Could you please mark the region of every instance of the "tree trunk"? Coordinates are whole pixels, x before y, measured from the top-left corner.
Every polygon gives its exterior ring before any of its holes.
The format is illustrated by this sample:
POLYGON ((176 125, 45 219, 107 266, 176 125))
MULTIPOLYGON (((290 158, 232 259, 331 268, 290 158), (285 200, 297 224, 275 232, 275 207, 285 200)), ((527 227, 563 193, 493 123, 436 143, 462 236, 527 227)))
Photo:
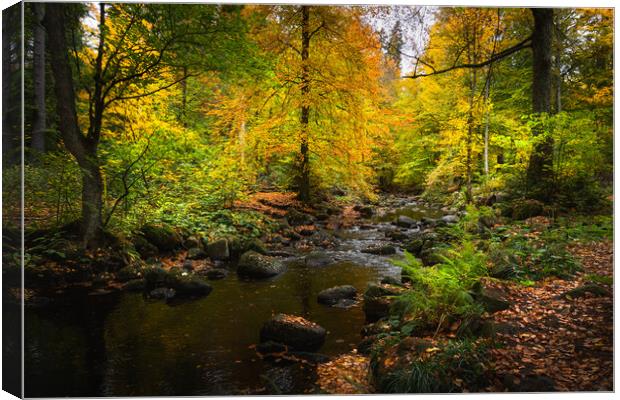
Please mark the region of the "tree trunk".
POLYGON ((485 85, 484 100, 485 110, 484 133, 484 172, 486 177, 488 178, 489 172, 489 128, 490 112, 488 108, 489 99, 490 95, 491 65, 489 68, 488 74, 485 85))
POLYGON ((301 55, 302 66, 301 88, 300 133, 300 170, 299 191, 298 196, 300 200, 306 202, 310 200, 310 177, 309 158, 308 129, 310 108, 309 103, 310 82, 309 75, 309 68, 308 64, 310 41, 309 10, 309 6, 301 6, 302 16, 302 22, 301 26, 302 30, 301 55))
MULTIPOLYGON (((181 121, 183 128, 187 128, 188 124, 187 123, 187 78, 185 78, 180 82, 181 86, 182 94, 181 116, 181 121)), ((183 76, 187 76, 187 66, 183 66, 183 76)))
MULTIPOLYGON (((469 205, 473 201, 472 184, 472 143, 474 131, 474 104, 477 87, 477 69, 473 68, 470 72, 470 89, 469 108, 467 122, 468 130, 466 140, 466 201, 469 205)), ((475 27, 474 27, 472 36, 469 40, 468 49, 468 62, 472 63, 477 63, 476 50, 476 40, 477 40, 475 27)))
MULTIPOLYGON (((552 87, 552 50, 553 28, 553 9, 543 8, 532 8, 535 23, 532 38, 533 60, 533 77, 532 90, 533 112, 537 114, 551 113, 552 87)), ((533 197, 545 201, 549 201, 552 191, 551 182, 553 158, 553 137, 546 134, 543 139, 535 145, 529 161, 527 176, 527 186, 529 194, 533 197)), ((539 126, 532 130, 534 136, 545 135, 543 127, 539 126)))
POLYGON ((32 3, 34 40, 33 41, 33 75, 34 97, 35 108, 33 121, 31 149, 32 151, 31 160, 36 159, 37 153, 41 153, 45 152, 46 113, 45 80, 45 30, 41 23, 44 17, 45 7, 45 3, 32 3))
POLYGON ((73 155, 81 169, 83 186, 82 193, 82 233, 85 247, 93 248, 99 246, 102 230, 102 201, 103 185, 97 152, 97 141, 86 137, 81 133, 77 118, 75 94, 71 67, 69 63, 68 50, 65 35, 66 31, 65 12, 67 4, 59 3, 47 3, 46 8, 46 13, 44 21, 48 36, 48 45, 53 76, 57 110, 59 121, 59 129, 66 149, 73 155))
POLYGON ((21 115, 22 95, 21 75, 22 67, 22 43, 21 39, 23 32, 21 25, 21 11, 23 4, 16 4, 2 11, 2 119, 2 142, 3 166, 17 165, 21 163, 22 127, 21 115))

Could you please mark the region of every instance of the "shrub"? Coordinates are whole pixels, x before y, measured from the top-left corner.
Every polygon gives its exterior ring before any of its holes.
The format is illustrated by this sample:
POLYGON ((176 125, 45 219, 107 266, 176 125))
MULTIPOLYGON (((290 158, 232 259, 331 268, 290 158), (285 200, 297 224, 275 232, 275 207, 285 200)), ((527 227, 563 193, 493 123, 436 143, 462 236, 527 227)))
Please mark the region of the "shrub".
POLYGON ((481 389, 487 380, 485 376, 486 367, 484 363, 488 347, 485 343, 468 340, 461 341, 448 341, 430 355, 424 353, 413 361, 407 368, 398 368, 382 377, 378 378, 377 387, 379 392, 388 393, 440 393, 461 392, 465 390, 472 391, 481 389))

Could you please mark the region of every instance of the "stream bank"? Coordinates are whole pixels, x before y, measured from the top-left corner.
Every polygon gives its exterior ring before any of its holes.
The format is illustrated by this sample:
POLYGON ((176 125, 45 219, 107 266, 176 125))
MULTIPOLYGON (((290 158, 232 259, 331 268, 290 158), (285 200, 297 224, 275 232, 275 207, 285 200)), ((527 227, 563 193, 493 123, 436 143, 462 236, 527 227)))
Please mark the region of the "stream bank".
MULTIPOLYGON (((262 280, 237 274, 238 244, 227 241, 228 257, 217 254, 221 241, 211 241, 205 245, 191 235, 179 235, 187 244, 184 249, 166 251, 150 259, 146 270, 123 267, 89 284, 77 282, 46 289, 35 285, 27 289, 26 328, 26 376, 29 396, 170 395, 315 393, 324 391, 316 383, 316 365, 353 351, 361 341, 360 331, 367 322, 361 298, 368 285, 387 279, 400 280, 400 270, 390 260, 402 257, 403 243, 399 240, 420 230, 417 224, 397 223, 398 217, 438 219, 444 214, 412 197, 393 196, 384 200, 379 207, 361 206, 315 210, 293 209, 262 203, 281 227, 259 240, 250 240, 250 249, 284 265, 284 271, 262 280), (262 324, 278 313, 301 316, 320 325, 327 331, 325 342, 318 351, 301 360, 289 357, 274 357, 257 352, 262 324), (335 305, 319 304, 319 292, 341 285, 351 285, 358 294, 349 301, 335 305), (179 283, 195 278, 210 287, 195 296, 180 296, 179 283), (155 287, 146 291, 139 281, 155 282, 155 287), (196 246, 205 253, 191 250, 196 246)), ((168 241, 161 234, 159 240, 151 240, 150 244, 166 250, 168 241)))

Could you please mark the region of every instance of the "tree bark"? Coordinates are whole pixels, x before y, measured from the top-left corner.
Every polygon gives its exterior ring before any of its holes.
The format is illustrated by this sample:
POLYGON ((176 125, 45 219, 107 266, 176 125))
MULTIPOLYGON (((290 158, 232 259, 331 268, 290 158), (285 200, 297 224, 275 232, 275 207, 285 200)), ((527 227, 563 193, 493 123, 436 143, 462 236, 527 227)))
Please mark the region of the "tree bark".
MULTIPOLYGON (((533 60, 533 77, 532 90, 533 112, 536 114, 551 113, 552 89, 552 51, 553 29, 553 9, 543 8, 532 8, 535 23, 532 38, 533 60)), ((546 135, 542 126, 538 126, 532 130, 535 137, 545 135, 534 147, 529 162, 527 173, 527 186, 529 194, 533 197, 545 201, 549 201, 552 192, 551 184, 553 157, 553 139, 551 135, 546 135)))
POLYGON ((102 203, 103 185, 99 161, 97 153, 98 141, 83 135, 79 126, 76 109, 76 103, 72 72, 69 62, 68 53, 68 47, 65 36, 66 30, 65 11, 68 4, 58 3, 47 3, 46 8, 46 13, 44 21, 48 36, 48 45, 53 76, 57 110, 59 121, 59 128, 65 147, 75 158, 81 170, 83 186, 82 191, 82 215, 81 228, 85 247, 93 248, 99 246, 102 230, 102 203))
MULTIPOLYGON (((472 144, 474 129, 474 104, 477 87, 477 69, 473 67, 470 71, 470 89, 469 106, 467 122, 468 130, 466 140, 466 201, 469 205, 473 201, 472 184, 472 144)), ((468 40, 468 63, 477 63, 477 53, 476 42, 477 38, 475 25, 472 34, 472 35, 468 40)))
POLYGON ((301 85, 300 134, 300 170, 299 189, 298 196, 300 200, 306 202, 310 200, 310 177, 309 158, 308 129, 310 108, 309 103, 310 84, 308 60, 309 56, 310 38, 311 38, 309 22, 309 6, 301 6, 302 17, 301 26, 302 30, 301 53, 301 85))
POLYGON ((485 83, 484 100, 485 110, 484 133, 484 172, 486 177, 488 178, 489 172, 489 124, 490 120, 489 101, 490 94, 491 66, 489 66, 488 76, 485 83))
POLYGON ((22 64, 21 66, 22 46, 21 39, 23 32, 21 25, 21 8, 24 4, 16 4, 2 11, 2 68, 3 72, 2 93, 2 142, 3 166, 18 165, 21 161, 22 126, 21 115, 22 95, 21 74, 22 64))
POLYGON ((38 153, 45 152, 46 113, 45 78, 45 30, 41 23, 44 17, 45 11, 45 3, 32 3, 34 40, 33 41, 33 75, 34 97, 35 108, 33 121, 31 149, 32 151, 31 160, 35 159, 38 153))

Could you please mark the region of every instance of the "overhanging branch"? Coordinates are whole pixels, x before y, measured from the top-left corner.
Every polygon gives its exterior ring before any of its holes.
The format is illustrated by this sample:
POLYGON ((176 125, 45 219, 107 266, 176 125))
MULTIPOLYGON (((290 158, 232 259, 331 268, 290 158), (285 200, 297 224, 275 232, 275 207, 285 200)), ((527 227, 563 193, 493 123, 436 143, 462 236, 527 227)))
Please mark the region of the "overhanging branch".
POLYGON ((523 49, 531 47, 532 36, 530 36, 519 43, 496 54, 483 62, 475 63, 454 64, 450 67, 442 69, 437 69, 418 58, 416 61, 416 69, 414 69, 414 73, 411 75, 402 76, 401 78, 406 78, 413 79, 445 73, 456 69, 477 68, 484 67, 515 53, 523 49), (429 67, 433 71, 426 73, 427 72, 419 73, 417 71, 417 63, 420 63, 429 67))

